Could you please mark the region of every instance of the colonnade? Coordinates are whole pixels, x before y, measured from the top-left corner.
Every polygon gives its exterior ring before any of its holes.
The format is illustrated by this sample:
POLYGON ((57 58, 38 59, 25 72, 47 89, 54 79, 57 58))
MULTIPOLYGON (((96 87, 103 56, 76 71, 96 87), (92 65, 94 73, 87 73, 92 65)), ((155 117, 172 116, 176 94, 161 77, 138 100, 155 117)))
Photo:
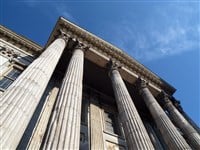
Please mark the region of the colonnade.
MULTIPOLYGON (((1 134, 0 136, 1 148, 10 149, 15 149, 17 146, 40 100, 50 79, 61 56, 65 48, 69 39, 65 34, 52 42, 44 51, 15 81, 2 96, 0 102, 0 107, 1 115, 0 119, 1 127, 1 134)), ((48 130, 44 144, 44 149, 70 149, 79 150, 80 132, 81 106, 82 100, 82 86, 84 66, 84 53, 87 49, 87 46, 79 42, 76 47, 75 47, 66 72, 63 79, 61 87, 58 94, 58 97, 55 103, 55 110, 52 115, 50 122, 51 126, 48 130)), ((173 123, 166 114, 163 108, 159 104, 150 91, 144 80, 138 79, 137 84, 138 90, 142 97, 154 120, 156 125, 169 149, 184 150, 193 148, 200 149, 200 140, 199 135, 196 131, 184 118, 172 104, 169 99, 165 99, 166 104, 165 107, 173 119, 173 123), (184 135, 187 139, 188 143, 186 141, 174 125, 180 128, 184 135)), ((111 80, 114 93, 119 113, 119 117, 123 127, 128 149, 147 150, 151 150, 155 149, 153 145, 146 129, 130 95, 122 78, 119 71, 119 65, 112 61, 109 62, 109 76, 111 80)))

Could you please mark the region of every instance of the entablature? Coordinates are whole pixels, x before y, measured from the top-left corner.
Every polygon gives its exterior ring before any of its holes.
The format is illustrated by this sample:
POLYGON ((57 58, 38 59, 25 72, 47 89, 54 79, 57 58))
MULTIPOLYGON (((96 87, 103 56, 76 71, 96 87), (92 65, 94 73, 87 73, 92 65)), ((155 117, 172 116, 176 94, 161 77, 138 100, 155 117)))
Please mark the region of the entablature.
POLYGON ((143 79, 149 83, 148 86, 149 86, 151 91, 156 95, 162 91, 163 90, 170 95, 171 95, 175 92, 175 88, 173 87, 165 81, 149 70, 141 64, 124 52, 118 48, 103 40, 89 32, 83 29, 72 23, 61 17, 60 17, 55 26, 48 41, 46 46, 50 44, 55 38, 59 36, 61 30, 72 37, 73 38, 89 46, 89 49, 85 55, 86 58, 102 67, 106 68, 108 61, 111 59, 119 63, 122 67, 120 70, 123 79, 133 84, 137 79, 139 77, 143 79))
POLYGON ((2 39, 6 41, 7 42, 12 44, 20 49, 24 50, 26 52, 30 53, 32 55, 36 55, 41 53, 42 49, 43 48, 39 45, 26 38, 22 36, 17 34, 1 25, 0 26, 0 39, 2 39))

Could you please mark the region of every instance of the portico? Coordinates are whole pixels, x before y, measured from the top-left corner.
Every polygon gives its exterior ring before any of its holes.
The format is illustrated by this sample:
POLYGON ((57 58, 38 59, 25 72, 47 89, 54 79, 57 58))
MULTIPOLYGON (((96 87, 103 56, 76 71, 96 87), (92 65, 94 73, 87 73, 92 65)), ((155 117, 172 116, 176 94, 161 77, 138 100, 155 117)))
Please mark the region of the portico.
POLYGON ((32 125, 32 116, 36 113, 40 114, 36 119, 34 129, 31 130, 29 142, 25 146, 26 148, 45 149, 94 149, 98 147, 105 149, 115 148, 128 149, 152 150, 159 146, 159 147, 171 149, 184 149, 199 148, 199 134, 175 108, 168 98, 164 106, 158 103, 159 94, 164 90, 167 95, 172 96, 175 91, 173 87, 135 60, 126 54, 121 50, 81 28, 63 18, 60 17, 45 47, 40 53, 41 53, 23 72, 3 94, 0 102, 1 118, 1 142, 2 148, 10 148, 14 149, 23 145, 24 136, 28 132, 27 127, 32 125), (41 110, 38 109, 40 101, 44 101, 41 110), (184 124, 183 129, 180 124, 180 119, 184 124), (195 139, 195 142, 189 142, 191 138, 195 139), (182 135, 179 129, 184 133, 182 135))

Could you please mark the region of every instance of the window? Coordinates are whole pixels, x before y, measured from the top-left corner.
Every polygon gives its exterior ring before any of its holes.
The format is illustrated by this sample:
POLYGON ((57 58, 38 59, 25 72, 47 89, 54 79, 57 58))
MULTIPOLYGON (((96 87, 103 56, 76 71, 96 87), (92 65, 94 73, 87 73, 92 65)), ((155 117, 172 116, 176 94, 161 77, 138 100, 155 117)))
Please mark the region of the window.
POLYGON ((22 71, 19 70, 15 68, 13 68, 10 72, 3 76, 0 80, 0 89, 3 91, 9 87, 14 81, 21 73, 22 71))
MULTIPOLYGON (((18 58, 21 54, 19 51, 7 45, 2 45, 4 46, 0 46, 0 74, 0 93, 4 92, 14 81, 19 76, 26 66, 17 62, 18 58)), ((1 45, 1 41, 0 43, 1 45)))
POLYGON ((0 88, 5 89, 6 89, 11 85, 13 81, 8 78, 4 77, 1 81, 0 79, 0 88))
POLYGON ((14 68, 14 69, 9 72, 6 76, 10 78, 11 79, 15 80, 21 73, 21 71, 17 69, 14 68))
POLYGON ((111 133, 118 134, 119 134, 119 131, 117 119, 115 115, 109 112, 104 111, 104 115, 105 125, 105 130, 111 133))

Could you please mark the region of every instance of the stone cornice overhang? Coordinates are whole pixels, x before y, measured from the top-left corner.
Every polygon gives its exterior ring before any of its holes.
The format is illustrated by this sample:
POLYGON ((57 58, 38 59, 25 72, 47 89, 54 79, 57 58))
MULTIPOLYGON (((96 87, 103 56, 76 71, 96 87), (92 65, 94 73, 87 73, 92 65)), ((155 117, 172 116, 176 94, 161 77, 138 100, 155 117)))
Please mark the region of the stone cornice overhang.
POLYGON ((36 55, 41 53, 42 47, 39 45, 24 37, 20 35, 19 35, 12 31, 1 25, 0 26, 0 38, 10 43, 11 43, 20 49, 25 50, 23 51, 27 52, 32 55, 36 55))
POLYGON ((138 77, 140 77, 146 80, 149 84, 150 90, 156 95, 162 90, 171 95, 176 91, 176 89, 152 72, 145 67, 134 59, 118 48, 103 40, 89 32, 70 22, 62 17, 60 17, 57 22, 52 32, 46 45, 47 46, 60 34, 60 30, 62 30, 67 33, 72 37, 77 39, 82 42, 88 45, 90 48, 85 55, 86 58, 101 66, 102 67, 106 67, 106 64, 109 60, 111 58, 119 63, 123 66, 121 70, 120 71, 122 75, 123 79, 132 84, 135 82, 138 77), (97 55, 99 56, 95 58, 96 54, 97 55))

